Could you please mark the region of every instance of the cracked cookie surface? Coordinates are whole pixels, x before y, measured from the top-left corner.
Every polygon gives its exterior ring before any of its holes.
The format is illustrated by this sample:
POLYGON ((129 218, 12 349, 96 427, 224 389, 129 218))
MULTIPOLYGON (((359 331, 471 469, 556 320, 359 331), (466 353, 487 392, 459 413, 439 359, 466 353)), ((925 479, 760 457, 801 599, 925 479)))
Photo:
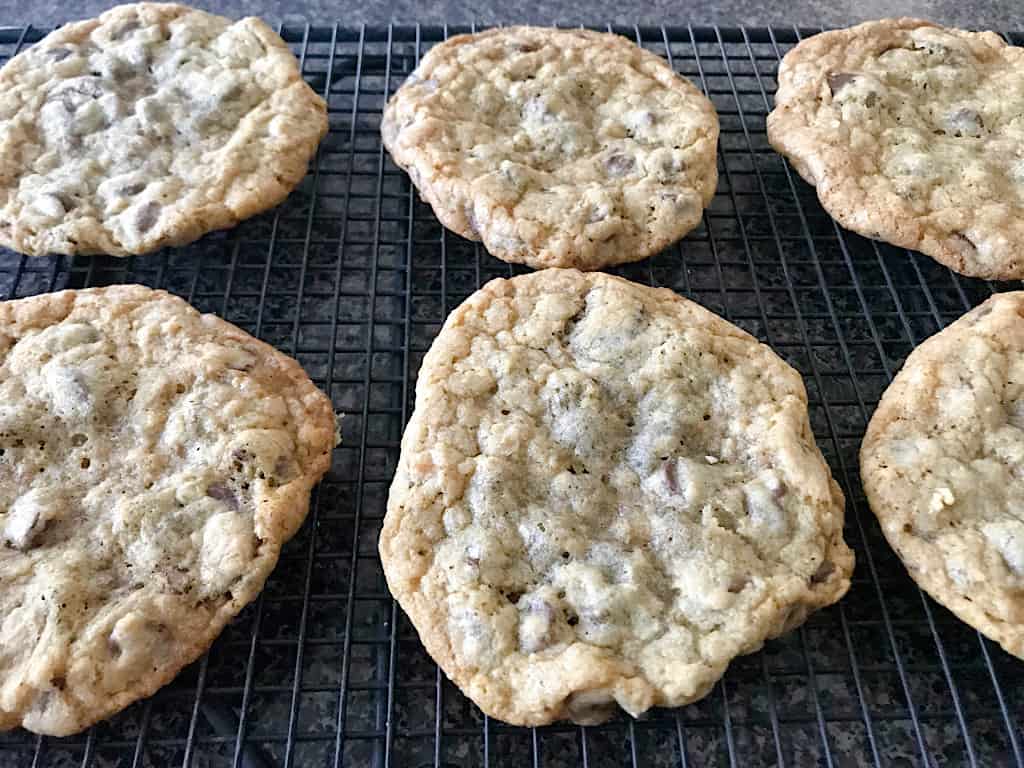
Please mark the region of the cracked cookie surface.
POLYGON ((943 28, 915 19, 886 19, 813 36, 789 51, 780 65, 776 106, 767 121, 769 141, 817 191, 823 207, 843 226, 864 235, 923 252, 963 275, 993 279, 1024 278, 1024 51, 991 32, 976 33, 943 28))
POLYGON ((514 27, 455 37, 434 47, 387 104, 380 131, 393 160, 405 170, 444 226, 471 240, 482 240, 488 251, 499 258, 536 267, 573 267, 588 269, 642 259, 668 246, 696 227, 715 190, 718 122, 713 106, 688 80, 676 74, 664 60, 619 36, 580 30, 514 27))
POLYGON ((302 79, 296 59, 281 39, 259 19, 231 20, 179 5, 143 3, 115 7, 95 19, 65 25, 0 68, 0 244, 27 254, 138 254, 195 240, 206 232, 231 226, 281 202, 306 173, 307 164, 327 128, 326 106, 302 79))
POLYGON ((1024 291, 996 295, 916 348, 886 391, 870 423, 861 450, 861 474, 867 497, 888 541, 899 554, 912 578, 939 602, 1017 656, 1024 659, 1024 291))
POLYGON ((311 488, 329 466, 335 427, 331 406, 295 361, 213 315, 201 315, 178 297, 139 286, 71 291, 0 303, 0 730, 21 726, 41 734, 70 735, 155 691, 206 650, 227 623, 256 596, 276 562, 281 545, 296 531, 306 515, 311 488))
POLYGON ((553 269, 487 284, 452 313, 424 360, 381 535, 380 551, 389 587, 411 619, 427 649, 449 677, 488 714, 514 724, 536 725, 567 718, 583 723, 600 722, 621 707, 635 716, 653 706, 677 706, 704 696, 733 659, 803 621, 809 612, 838 600, 848 588, 854 557, 842 539, 843 497, 811 435, 804 386, 797 372, 751 336, 669 290, 644 287, 606 274, 553 269))

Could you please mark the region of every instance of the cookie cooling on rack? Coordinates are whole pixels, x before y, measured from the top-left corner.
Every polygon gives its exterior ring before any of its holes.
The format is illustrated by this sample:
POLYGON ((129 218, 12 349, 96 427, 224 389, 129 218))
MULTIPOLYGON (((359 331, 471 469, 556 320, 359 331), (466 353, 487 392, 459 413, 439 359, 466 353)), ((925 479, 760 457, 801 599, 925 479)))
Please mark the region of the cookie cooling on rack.
POLYGON ((708 99, 661 58, 618 36, 580 30, 513 27, 455 37, 433 48, 386 105, 381 128, 383 140, 395 162, 405 170, 444 226, 467 238, 480 241, 495 257, 536 267, 575 267, 587 270, 642 259, 666 247, 696 227, 716 187, 717 114, 708 99))
POLYGON ((636 716, 653 706, 679 706, 705 696, 735 656, 759 649, 764 641, 802 623, 810 612, 837 601, 848 589, 854 558, 842 538, 843 497, 811 435, 804 386, 797 372, 751 336, 669 290, 648 288, 609 275, 556 269, 489 283, 452 312, 424 360, 417 382, 415 411, 406 431, 379 544, 389 588, 413 622, 425 647, 449 677, 487 714, 516 725, 539 725, 562 719, 596 724, 620 708, 636 716))
POLYGON ((308 162, 327 129, 326 104, 304 83, 295 58, 278 35, 256 18, 236 22, 179 5, 145 3, 115 7, 96 19, 66 24, 0 68, 0 244, 27 254, 142 254, 164 246, 185 244, 210 231, 225 228, 281 202, 305 174, 308 162))
POLYGON ((1024 291, 996 295, 915 349, 884 395, 870 423, 861 450, 861 473, 866 494, 886 537, 905 564, 911 577, 931 596, 1014 655, 1024 658, 1024 355, 1024 291))
POLYGON ((72 734, 152 693, 204 652, 226 624, 259 593, 283 546, 307 514, 311 488, 328 468, 336 431, 331 405, 293 360, 213 315, 201 315, 181 299, 136 285, 54 293, 0 304, 0 730, 21 726, 41 734, 72 734))
POLYGON ((841 225, 861 234, 920 251, 964 275, 992 279, 1024 278, 1024 132, 1020 120, 1024 101, 1024 51, 991 32, 976 33, 939 27, 917 19, 888 19, 812 36, 787 53, 779 69, 776 105, 767 122, 769 140, 817 190, 822 205, 841 225))

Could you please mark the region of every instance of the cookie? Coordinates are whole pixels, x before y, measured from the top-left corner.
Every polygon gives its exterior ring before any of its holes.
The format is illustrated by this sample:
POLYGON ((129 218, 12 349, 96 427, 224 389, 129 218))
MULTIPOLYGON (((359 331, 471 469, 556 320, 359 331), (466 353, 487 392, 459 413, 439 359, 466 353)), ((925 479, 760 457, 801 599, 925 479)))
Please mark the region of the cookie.
POLYGON ((464 237, 480 241, 496 258, 537 267, 575 267, 587 270, 643 259, 670 245, 698 225, 716 187, 717 114, 708 99, 660 58, 619 36, 588 31, 527 27, 514 27, 455 37, 433 48, 386 105, 381 126, 383 140, 395 163, 405 170, 443 225, 464 237))
POLYGON ((937 601, 1018 657, 1024 658, 1024 291, 996 295, 916 348, 886 391, 867 429, 860 455, 862 481, 869 502, 886 537, 901 558, 911 577, 937 601))
POLYGON ((843 226, 865 236, 922 252, 963 275, 992 279, 1024 279, 1024 140, 1019 115, 1024 105, 1024 51, 991 32, 976 33, 942 28, 920 20, 903 18, 875 21, 810 37, 787 53, 779 69, 776 106, 767 119, 768 140, 817 191, 823 207, 843 226))
POLYGON ((63 735, 77 732, 156 690, 205 651, 228 622, 256 596, 276 562, 283 543, 298 529, 307 512, 311 488, 329 467, 336 427, 330 401, 314 386, 296 362, 217 317, 200 314, 179 298, 138 285, 49 294, 0 304, 0 730, 22 726, 37 733, 63 735))
POLYGON ((115 7, 96 19, 65 25, 0 68, 0 244, 27 254, 138 254, 195 240, 208 231, 230 227, 281 202, 306 173, 307 164, 327 128, 326 105, 303 81, 296 60, 280 37, 257 18, 237 22, 179 5, 142 3, 115 7))
POLYGON ((842 539, 844 499, 811 435, 804 386, 797 372, 748 334, 668 290, 648 288, 607 274, 553 269, 488 283, 452 313, 423 361, 417 382, 415 411, 405 432, 379 545, 388 586, 416 627, 424 646, 449 677, 488 715, 519 725, 539 725, 566 718, 585 724, 603 721, 619 707, 636 716, 652 706, 679 706, 706 695, 734 657, 760 648, 764 641, 801 623, 811 611, 836 601, 847 591, 854 557, 842 539))

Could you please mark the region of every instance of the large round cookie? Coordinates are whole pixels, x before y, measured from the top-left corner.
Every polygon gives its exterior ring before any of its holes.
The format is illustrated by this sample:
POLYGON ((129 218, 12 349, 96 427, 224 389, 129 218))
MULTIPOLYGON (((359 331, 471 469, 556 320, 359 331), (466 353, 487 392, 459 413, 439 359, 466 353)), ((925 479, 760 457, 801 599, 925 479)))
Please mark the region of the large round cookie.
POLYGON ((380 552, 389 587, 416 627, 425 647, 451 679, 488 714, 514 724, 537 725, 564 718, 587 724, 604 720, 618 705, 635 716, 653 706, 677 706, 704 696, 733 659, 803 621, 810 611, 837 601, 848 588, 854 557, 842 539, 843 497, 812 438, 802 378, 767 347, 712 313, 663 289, 650 289, 606 274, 554 269, 489 283, 453 312, 424 360, 380 539, 380 552))
POLYGON ((479 240, 496 257, 541 268, 554 266, 590 269, 642 259, 668 246, 698 225, 716 187, 717 116, 710 101, 659 57, 618 36, 580 30, 514 27, 455 37, 433 48, 386 106, 381 128, 383 139, 395 162, 406 170, 443 225, 468 239, 479 240))
POLYGON ((179 298, 134 285, 51 294, 0 304, 0 730, 22 726, 42 734, 71 734, 155 691, 206 649, 226 624, 257 594, 276 562, 281 545, 295 532, 306 515, 311 487, 328 468, 335 439, 332 407, 294 361, 213 315, 201 315, 179 298))
POLYGON ((327 127, 325 103, 303 82, 296 61, 283 41, 264 23, 253 17, 236 22, 179 5, 145 3, 115 7, 95 19, 65 25, 0 68, 0 244, 28 254, 137 254, 194 240, 209 231, 231 226, 282 201, 305 174, 308 162, 327 127))
POLYGON ((913 579, 935 599, 1015 655, 1024 658, 1024 291, 996 295, 915 349, 885 393, 869 425, 861 450, 861 475, 870 506, 878 518, 887 539, 901 557, 913 579))
POLYGON ((1024 278, 1024 130, 1020 115, 1024 107, 1024 49, 1009 46, 993 32, 975 33, 937 27, 917 19, 889 19, 820 34, 803 41, 786 55, 779 69, 776 105, 767 122, 769 140, 817 190, 824 208, 844 226, 863 235, 921 251, 962 274, 993 279, 1024 278))

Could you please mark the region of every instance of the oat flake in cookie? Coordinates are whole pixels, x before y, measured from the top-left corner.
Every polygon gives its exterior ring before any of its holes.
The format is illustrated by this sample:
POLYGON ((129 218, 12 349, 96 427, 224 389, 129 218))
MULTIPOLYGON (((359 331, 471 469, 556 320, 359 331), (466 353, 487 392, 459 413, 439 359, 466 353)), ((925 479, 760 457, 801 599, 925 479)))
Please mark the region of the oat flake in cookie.
POLYGON ((395 162, 406 170, 443 225, 471 240, 481 240, 489 252, 501 259, 538 267, 575 267, 588 270, 645 258, 669 245, 697 226, 715 190, 718 122, 713 106, 689 81, 675 73, 663 59, 618 36, 587 31, 513 27, 453 38, 433 48, 386 106, 381 127, 383 140, 395 162))
POLYGON ((176 297, 137 285, 56 293, 0 304, 0 730, 22 726, 38 733, 64 735, 76 732, 153 692, 206 650, 222 629, 257 594, 277 560, 281 545, 296 531, 307 513, 310 489, 329 467, 335 424, 331 406, 295 361, 213 315, 202 315, 176 297))
POLYGON ((996 295, 915 349, 884 395, 870 423, 861 449, 861 473, 866 494, 887 538, 902 559, 913 579, 940 603, 1016 656, 1024 659, 1024 291, 996 295))
POLYGON ((993 279, 1019 279, 1024 275, 1024 49, 1007 45, 999 35, 941 28, 917 19, 889 19, 816 35, 791 49, 780 66, 775 110, 767 118, 768 139, 817 190, 824 208, 844 226, 861 234, 921 251, 963 275, 993 279))
POLYGON ((325 104, 301 79, 297 62, 283 41, 261 21, 251 18, 236 22, 179 5, 142 3, 115 7, 95 19, 65 25, 0 68, 0 244, 28 254, 137 254, 192 241, 211 230, 229 227, 282 201, 303 176, 327 125, 325 104))
POLYGON ((854 557, 842 539, 843 497, 812 438, 802 378, 767 347, 710 312, 666 290, 645 287, 605 274, 553 269, 487 284, 452 313, 424 360, 417 382, 416 409, 407 428, 379 545, 389 587, 413 622, 426 648, 452 680, 488 714, 511 723, 532 726, 566 718, 582 723, 600 722, 621 707, 635 716, 653 706, 677 706, 705 696, 734 656, 756 650, 767 639, 801 623, 811 611, 839 600, 848 588, 854 557))

